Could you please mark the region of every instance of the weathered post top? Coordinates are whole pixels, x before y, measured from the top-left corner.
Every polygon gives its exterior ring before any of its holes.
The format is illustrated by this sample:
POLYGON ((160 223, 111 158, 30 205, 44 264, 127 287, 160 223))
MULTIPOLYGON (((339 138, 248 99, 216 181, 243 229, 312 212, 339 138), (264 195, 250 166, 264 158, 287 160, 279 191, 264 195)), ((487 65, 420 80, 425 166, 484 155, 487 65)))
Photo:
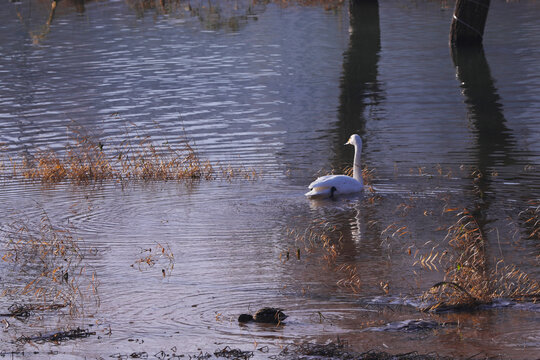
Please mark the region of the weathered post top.
POLYGON ((484 30, 490 4, 490 0, 457 0, 452 20, 450 34, 450 42, 451 46, 476 46, 482 44, 484 30))

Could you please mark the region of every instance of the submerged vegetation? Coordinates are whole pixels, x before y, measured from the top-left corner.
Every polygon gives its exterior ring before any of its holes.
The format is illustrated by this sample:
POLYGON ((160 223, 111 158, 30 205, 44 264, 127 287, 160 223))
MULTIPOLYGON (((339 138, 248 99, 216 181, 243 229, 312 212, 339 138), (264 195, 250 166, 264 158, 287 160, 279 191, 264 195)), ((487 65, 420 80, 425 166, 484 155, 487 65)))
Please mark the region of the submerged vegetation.
POLYGON ((169 245, 169 244, 162 245, 162 244, 156 242, 154 249, 151 247, 140 250, 140 258, 135 261, 131 266, 135 268, 136 267, 141 271, 155 267, 157 265, 161 265, 161 270, 163 277, 170 276, 174 267, 174 255, 169 245))
POLYGON ((10 316, 25 317, 36 311, 56 310, 67 307, 72 316, 86 316, 93 305, 99 306, 98 283, 95 271, 88 264, 85 258, 92 253, 92 249, 81 247, 81 240, 75 236, 70 228, 55 225, 43 210, 39 223, 30 219, 18 220, 6 226, 1 233, 5 251, 1 259, 9 265, 9 272, 3 282, 2 296, 9 296, 25 303, 10 307, 10 316))
MULTIPOLYGON (((155 16, 164 15, 177 17, 190 17, 198 19, 205 28, 214 30, 223 28, 233 31, 237 31, 250 19, 257 20, 258 14, 262 13, 268 4, 275 4, 283 8, 295 6, 320 7, 327 11, 338 9, 344 5, 345 0, 269 0, 227 1, 177 0, 127 0, 125 4, 136 13, 137 17, 142 18, 150 12, 155 16)), ((28 34, 34 45, 38 45, 47 38, 53 27, 57 12, 63 15, 67 12, 74 11, 81 14, 86 11, 85 0, 75 0, 65 1, 53 0, 49 3, 43 1, 38 8, 42 14, 42 20, 37 28, 31 28, 28 21, 32 16, 32 11, 25 11, 19 2, 13 1, 18 18, 28 34)))

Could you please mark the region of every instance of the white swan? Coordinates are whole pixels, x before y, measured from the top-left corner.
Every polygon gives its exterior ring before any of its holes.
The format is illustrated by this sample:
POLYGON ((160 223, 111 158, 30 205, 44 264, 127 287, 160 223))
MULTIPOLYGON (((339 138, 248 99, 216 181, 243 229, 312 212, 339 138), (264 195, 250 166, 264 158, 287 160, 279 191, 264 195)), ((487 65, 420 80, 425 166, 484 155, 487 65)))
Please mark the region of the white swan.
POLYGON ((335 195, 346 194, 359 192, 363 190, 363 185, 362 172, 360 162, 361 157, 362 141, 359 135, 353 133, 345 145, 349 144, 355 146, 355 151, 353 167, 353 175, 352 177, 345 175, 329 175, 320 177, 311 183, 309 186, 310 191, 305 194, 308 198, 321 198, 332 197, 335 195))

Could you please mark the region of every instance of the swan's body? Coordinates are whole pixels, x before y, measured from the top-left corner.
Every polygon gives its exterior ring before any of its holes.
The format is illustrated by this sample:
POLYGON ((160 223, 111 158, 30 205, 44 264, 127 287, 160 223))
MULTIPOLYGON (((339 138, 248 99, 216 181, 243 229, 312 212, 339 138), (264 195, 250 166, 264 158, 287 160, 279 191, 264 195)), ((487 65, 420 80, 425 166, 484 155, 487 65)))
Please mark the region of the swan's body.
POLYGON ((355 148, 355 152, 353 166, 353 175, 352 177, 345 175, 329 175, 320 177, 311 183, 309 186, 310 191, 305 194, 308 198, 323 198, 332 197, 335 195, 356 193, 363 190, 363 185, 362 172, 360 163, 362 144, 360 136, 356 134, 351 136, 346 144, 353 145, 355 148))

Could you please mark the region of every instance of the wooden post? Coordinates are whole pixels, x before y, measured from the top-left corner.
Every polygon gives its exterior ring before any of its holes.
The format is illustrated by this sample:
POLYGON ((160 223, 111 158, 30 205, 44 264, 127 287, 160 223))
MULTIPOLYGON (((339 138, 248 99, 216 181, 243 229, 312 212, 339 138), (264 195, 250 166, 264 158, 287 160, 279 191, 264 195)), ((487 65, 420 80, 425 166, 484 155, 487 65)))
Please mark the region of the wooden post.
POLYGON ((490 4, 490 0, 457 0, 451 25, 450 36, 450 44, 453 46, 474 46, 481 45, 486 21, 490 4))

